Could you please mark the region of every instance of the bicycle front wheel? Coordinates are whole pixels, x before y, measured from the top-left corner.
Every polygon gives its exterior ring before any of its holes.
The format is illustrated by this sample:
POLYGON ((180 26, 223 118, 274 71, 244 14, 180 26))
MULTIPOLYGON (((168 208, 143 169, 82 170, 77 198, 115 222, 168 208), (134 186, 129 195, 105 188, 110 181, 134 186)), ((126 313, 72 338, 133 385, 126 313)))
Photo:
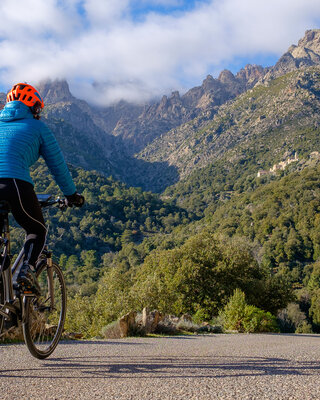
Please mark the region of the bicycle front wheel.
POLYGON ((66 289, 62 271, 58 265, 54 263, 50 266, 45 263, 37 270, 37 275, 41 290, 41 296, 37 298, 35 297, 25 297, 24 301, 25 313, 24 320, 22 325, 25 342, 31 354, 36 358, 43 359, 49 356, 55 349, 61 337, 65 320, 66 312, 66 289))
MULTIPOLYGON (((5 294, 4 289, 3 276, 1 272, 0 277, 0 307, 2 308, 5 302, 5 294)), ((0 334, 2 333, 4 325, 4 321, 5 321, 4 317, 0 315, 0 334)))

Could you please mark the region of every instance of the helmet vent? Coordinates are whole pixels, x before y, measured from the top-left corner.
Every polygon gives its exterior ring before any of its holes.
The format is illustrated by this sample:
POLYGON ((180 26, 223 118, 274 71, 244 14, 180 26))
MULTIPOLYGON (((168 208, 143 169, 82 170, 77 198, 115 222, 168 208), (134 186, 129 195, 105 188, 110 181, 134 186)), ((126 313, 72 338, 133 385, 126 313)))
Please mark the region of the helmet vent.
POLYGON ((17 83, 19 84, 14 85, 10 92, 7 95, 7 102, 13 101, 14 100, 18 100, 22 102, 29 107, 33 107, 37 101, 38 103, 39 101, 40 108, 43 108, 44 106, 43 100, 35 88, 28 84, 24 83, 17 83))

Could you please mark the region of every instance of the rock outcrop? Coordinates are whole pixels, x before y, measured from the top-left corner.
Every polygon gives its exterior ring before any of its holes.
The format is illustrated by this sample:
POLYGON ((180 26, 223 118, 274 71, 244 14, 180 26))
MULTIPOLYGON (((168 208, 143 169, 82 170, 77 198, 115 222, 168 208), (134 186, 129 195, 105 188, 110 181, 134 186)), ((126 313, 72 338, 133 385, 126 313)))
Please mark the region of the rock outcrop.
POLYGON ((300 68, 313 66, 314 65, 320 65, 320 29, 315 29, 306 31, 305 36, 299 40, 298 45, 294 45, 290 46, 287 52, 281 56, 277 63, 267 72, 262 81, 267 81, 271 79, 275 78, 300 68))

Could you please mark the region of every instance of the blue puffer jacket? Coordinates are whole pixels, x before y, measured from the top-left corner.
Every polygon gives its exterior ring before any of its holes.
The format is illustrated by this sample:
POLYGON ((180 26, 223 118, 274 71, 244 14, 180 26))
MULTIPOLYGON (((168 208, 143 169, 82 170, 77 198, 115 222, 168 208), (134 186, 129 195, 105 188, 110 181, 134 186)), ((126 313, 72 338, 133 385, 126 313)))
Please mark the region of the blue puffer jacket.
POLYGON ((19 101, 14 101, 7 103, 0 115, 0 178, 17 178, 29 182, 33 184, 29 171, 29 167, 35 163, 41 155, 44 159, 64 195, 70 195, 76 192, 76 189, 60 149, 53 134, 45 124, 38 120, 34 119, 29 107, 19 101))

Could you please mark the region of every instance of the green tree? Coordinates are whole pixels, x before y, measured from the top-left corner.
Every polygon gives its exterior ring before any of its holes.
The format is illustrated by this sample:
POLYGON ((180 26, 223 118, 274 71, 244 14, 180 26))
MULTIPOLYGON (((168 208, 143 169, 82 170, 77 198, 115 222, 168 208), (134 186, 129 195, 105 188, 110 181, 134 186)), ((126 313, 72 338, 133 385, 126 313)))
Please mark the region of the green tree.
POLYGON ((223 321, 224 329, 235 330, 239 332, 278 332, 279 330, 275 316, 268 312, 266 312, 252 305, 247 305, 245 295, 240 289, 236 289, 221 313, 219 318, 223 321))

